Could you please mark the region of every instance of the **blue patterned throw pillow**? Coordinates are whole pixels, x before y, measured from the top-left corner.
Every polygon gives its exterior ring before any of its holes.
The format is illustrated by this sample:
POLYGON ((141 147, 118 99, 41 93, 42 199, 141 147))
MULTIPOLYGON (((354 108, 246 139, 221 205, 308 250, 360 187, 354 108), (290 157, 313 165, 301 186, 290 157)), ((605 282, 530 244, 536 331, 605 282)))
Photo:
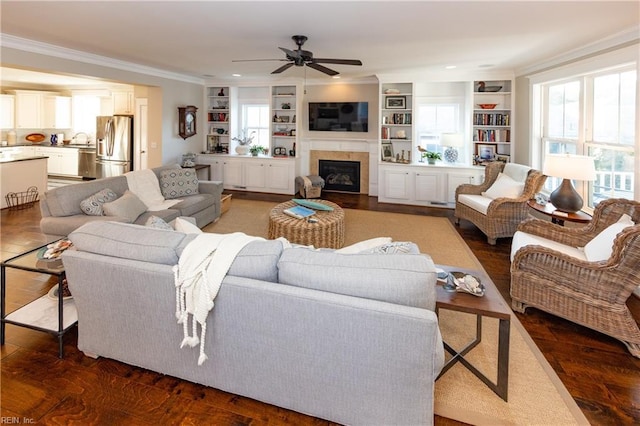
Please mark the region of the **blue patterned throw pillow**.
POLYGON ((86 199, 81 201, 80 205, 81 209, 85 214, 95 216, 100 216, 104 215, 103 208, 103 204, 114 201, 118 198, 117 194, 110 189, 106 188, 97 193, 92 195, 86 199))
POLYGON ((162 194, 165 199, 173 199, 191 195, 198 194, 198 180, 195 169, 191 168, 175 168, 162 171, 160 177, 160 185, 162 194))

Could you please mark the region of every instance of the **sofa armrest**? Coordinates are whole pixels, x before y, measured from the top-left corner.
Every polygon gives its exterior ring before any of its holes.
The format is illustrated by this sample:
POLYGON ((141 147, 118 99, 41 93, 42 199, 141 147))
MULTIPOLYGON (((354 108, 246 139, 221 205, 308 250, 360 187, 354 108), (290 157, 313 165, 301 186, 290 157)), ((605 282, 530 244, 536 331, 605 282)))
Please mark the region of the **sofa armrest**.
POLYGON ((211 194, 215 196, 217 195, 216 199, 217 199, 219 203, 223 189, 223 182, 219 181, 199 181, 198 190, 200 193, 204 193, 211 194))
POLYGON ((559 243, 573 247, 584 247, 590 240, 594 238, 596 234, 592 228, 588 226, 570 227, 564 227, 560 225, 551 223, 547 221, 535 218, 531 218, 524 221, 519 224, 517 230, 520 231, 555 241, 559 243))

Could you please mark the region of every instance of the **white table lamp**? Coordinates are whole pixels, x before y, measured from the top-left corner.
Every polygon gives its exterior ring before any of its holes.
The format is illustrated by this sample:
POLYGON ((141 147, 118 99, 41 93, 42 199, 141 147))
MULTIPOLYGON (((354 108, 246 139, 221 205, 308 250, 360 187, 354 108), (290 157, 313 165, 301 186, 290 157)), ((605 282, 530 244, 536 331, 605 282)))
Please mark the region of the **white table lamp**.
POLYGON ((440 136, 440 145, 447 147, 444 152, 444 158, 447 162, 451 163, 455 163, 458 158, 458 152, 457 148, 464 146, 464 141, 463 134, 459 133, 442 133, 440 136))
POLYGON ((583 205, 583 200, 572 185, 571 180, 593 181, 596 177, 594 157, 565 154, 549 154, 545 158, 543 173, 548 176, 558 177, 563 179, 561 185, 551 193, 549 200, 558 210, 569 213, 573 213, 579 211, 583 205))

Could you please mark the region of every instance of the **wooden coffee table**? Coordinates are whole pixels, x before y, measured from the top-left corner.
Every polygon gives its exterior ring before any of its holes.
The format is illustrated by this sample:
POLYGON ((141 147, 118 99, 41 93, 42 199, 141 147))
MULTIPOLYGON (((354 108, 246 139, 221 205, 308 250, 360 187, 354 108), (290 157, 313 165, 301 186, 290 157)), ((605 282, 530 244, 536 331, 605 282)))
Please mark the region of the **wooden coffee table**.
POLYGON ((282 236, 292 243, 304 245, 312 245, 317 248, 341 248, 344 244, 344 212, 341 207, 334 203, 324 200, 313 200, 316 202, 324 204, 333 208, 333 211, 316 211, 316 215, 310 216, 317 222, 310 222, 306 219, 300 219, 287 215, 283 211, 298 204, 293 201, 289 201, 279 204, 272 209, 269 216, 269 220, 268 239, 274 239, 282 236))
POLYGON ((438 378, 447 372, 455 363, 459 362, 469 370, 505 401, 507 401, 508 389, 509 351, 511 310, 502 297, 495 285, 488 276, 482 271, 442 265, 435 266, 449 272, 457 271, 472 275, 480 279, 485 288, 485 296, 479 297, 461 292, 448 292, 443 288, 444 282, 437 281, 436 292, 437 292, 436 313, 441 309, 467 313, 476 315, 476 337, 463 350, 457 351, 444 342, 444 347, 453 356, 445 364, 438 378), (466 359, 465 355, 480 343, 482 338, 482 316, 497 318, 499 322, 497 369, 497 382, 495 383, 490 380, 466 359))

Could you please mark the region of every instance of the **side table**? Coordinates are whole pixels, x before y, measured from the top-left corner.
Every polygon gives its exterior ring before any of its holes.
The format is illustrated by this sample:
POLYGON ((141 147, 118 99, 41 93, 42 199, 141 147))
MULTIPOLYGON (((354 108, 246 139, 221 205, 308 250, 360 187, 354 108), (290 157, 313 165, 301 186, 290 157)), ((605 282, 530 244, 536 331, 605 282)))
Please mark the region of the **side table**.
POLYGON ((552 223, 558 224, 564 227, 564 222, 566 221, 578 223, 589 223, 592 219, 591 215, 581 211, 573 213, 567 213, 559 211, 550 202, 544 205, 538 204, 534 199, 528 201, 528 206, 535 211, 551 217, 552 223))
POLYGON ((333 208, 333 211, 318 211, 312 217, 316 222, 310 222, 306 219, 299 219, 288 215, 283 212, 284 210, 297 205, 294 201, 290 201, 279 204, 272 209, 269 215, 269 220, 268 239, 274 239, 282 236, 293 243, 304 245, 312 245, 317 248, 341 248, 344 244, 344 212, 342 208, 336 204, 325 200, 313 200, 316 202, 324 204, 333 208))
POLYGON ((510 321, 512 312, 489 277, 483 272, 476 270, 469 270, 452 266, 434 265, 448 272, 458 271, 478 277, 485 288, 485 294, 481 297, 459 292, 447 292, 443 287, 443 283, 438 281, 436 287, 436 315, 442 309, 472 314, 476 315, 476 335, 474 340, 468 343, 466 347, 457 351, 444 341, 444 347, 452 356, 445 364, 438 378, 447 372, 455 363, 459 362, 463 365, 506 402, 507 400, 508 390, 509 355, 510 333, 510 321), (482 341, 482 320, 483 316, 499 319, 497 366, 497 382, 493 382, 489 379, 464 357, 482 341))
MULTIPOLYGON (((48 244, 41 246, 8 259, 1 263, 0 296, 0 345, 5 344, 6 323, 48 333, 58 337, 59 349, 59 357, 64 358, 63 335, 77 323, 77 311, 73 299, 65 299, 61 291, 63 282, 65 278, 65 272, 63 267, 57 268, 45 268, 38 265, 38 252, 48 244), (38 273, 48 274, 58 278, 58 295, 55 301, 46 294, 35 300, 10 313, 6 313, 6 299, 7 269, 16 269, 38 273)), ((55 237, 49 244, 61 239, 61 237, 55 237)))

